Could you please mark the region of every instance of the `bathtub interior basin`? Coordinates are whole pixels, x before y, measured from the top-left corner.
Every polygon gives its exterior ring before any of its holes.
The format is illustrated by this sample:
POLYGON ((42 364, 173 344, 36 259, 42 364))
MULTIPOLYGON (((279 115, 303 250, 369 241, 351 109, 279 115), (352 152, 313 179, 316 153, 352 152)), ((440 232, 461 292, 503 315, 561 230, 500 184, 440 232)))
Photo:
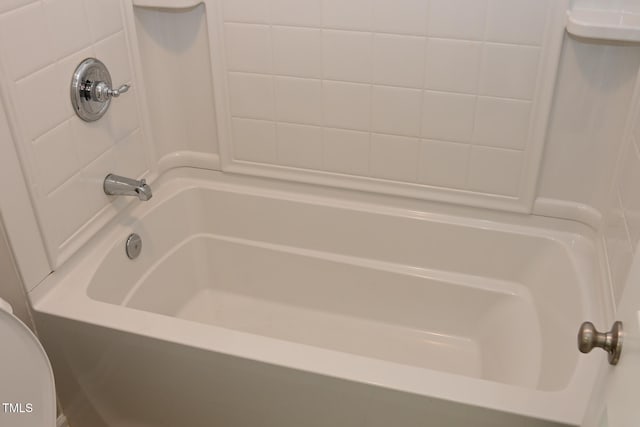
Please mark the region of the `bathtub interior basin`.
POLYGON ((264 183, 202 171, 182 171, 164 178, 150 203, 134 207, 99 235, 84 251, 37 288, 32 297, 38 312, 294 369, 554 421, 577 424, 584 411, 592 378, 581 374, 594 367, 578 357, 574 341, 576 327, 586 316, 599 317, 593 301, 599 275, 596 249, 585 227, 556 220, 497 214, 478 218, 470 214, 450 215, 449 208, 425 210, 422 202, 393 205, 390 199, 381 204, 376 196, 314 192, 313 188, 264 183), (140 257, 132 261, 125 256, 124 241, 132 231, 142 236, 143 248, 140 257))
POLYGON ((123 301, 124 306, 241 331, 395 362, 528 387, 537 387, 541 370, 539 320, 530 294, 516 283, 448 275, 408 266, 394 265, 375 265, 364 259, 343 259, 323 253, 315 253, 214 235, 198 235, 182 243, 145 274, 123 301))

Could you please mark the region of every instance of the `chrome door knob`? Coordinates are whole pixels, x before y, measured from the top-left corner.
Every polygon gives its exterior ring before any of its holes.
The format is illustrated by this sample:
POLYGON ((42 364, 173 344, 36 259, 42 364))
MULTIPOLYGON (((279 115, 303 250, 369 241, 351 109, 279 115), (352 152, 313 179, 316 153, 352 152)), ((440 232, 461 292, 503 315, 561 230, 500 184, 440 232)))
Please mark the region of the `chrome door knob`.
POLYGON ((581 353, 588 353, 595 347, 601 348, 608 353, 608 360, 611 365, 615 365, 618 363, 622 349, 623 339, 623 326, 621 321, 615 321, 610 332, 599 332, 591 322, 584 322, 580 328, 577 336, 578 348, 581 353))

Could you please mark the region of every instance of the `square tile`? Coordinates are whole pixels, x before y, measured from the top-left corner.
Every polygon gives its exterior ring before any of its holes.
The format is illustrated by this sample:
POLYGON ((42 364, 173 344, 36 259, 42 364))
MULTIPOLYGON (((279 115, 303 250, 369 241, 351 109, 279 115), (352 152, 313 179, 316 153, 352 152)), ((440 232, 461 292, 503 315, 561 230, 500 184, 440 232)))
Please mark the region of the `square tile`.
POLYGON ((428 185, 461 189, 465 187, 469 161, 470 146, 467 144, 463 144, 429 140, 422 140, 420 145, 419 182, 428 185))
POLYGON ((45 195, 49 193, 62 184, 73 175, 80 171, 81 167, 75 149, 72 136, 70 129, 69 122, 65 121, 60 125, 44 134, 33 142, 32 150, 34 157, 34 166, 39 177, 38 182, 38 186, 45 195))
POLYGON ((270 27, 266 25, 229 23, 224 25, 227 64, 229 71, 240 71, 260 73, 272 73, 272 56, 270 27))
POLYGON ((370 129, 371 105, 371 85, 325 81, 323 85, 324 122, 326 126, 333 127, 368 131, 370 129))
POLYGON ((484 47, 484 54, 479 83, 479 93, 483 95, 530 100, 534 97, 537 83, 540 49, 536 47, 509 45, 486 43, 484 47))
POLYGON ((272 24, 296 26, 307 26, 318 27, 321 23, 321 0, 271 0, 271 20, 272 24))
POLYGON ((277 120, 286 122, 303 124, 322 125, 322 85, 320 80, 292 78, 284 77, 276 77, 275 81, 276 85, 276 104, 277 120))
POLYGON ((486 40, 491 41, 505 43, 538 45, 542 44, 547 24, 547 16, 549 12, 549 0, 489 0, 487 16, 487 29, 486 40))
POLYGON ((113 172, 120 175, 138 179, 148 172, 148 157, 145 148, 143 136, 141 130, 136 130, 121 140, 115 145, 114 150, 115 165, 113 172))
POLYGON ((375 132, 399 135, 414 136, 418 136, 420 132, 422 97, 422 92, 419 90, 379 86, 374 86, 372 94, 372 130, 375 132))
POLYGON ((482 40, 484 37, 486 10, 487 10, 487 0, 430 0, 430 4, 428 26, 428 34, 435 37, 449 38, 469 40, 482 40))
POLYGON ((289 166, 301 168, 322 169, 323 138, 322 128, 313 126, 308 126, 278 123, 277 128, 278 161, 282 164, 289 166))
POLYGON ((40 0, 3 0, 0 4, 0 13, 4 13, 12 10, 17 9, 34 2, 38 1, 40 0))
POLYGON ((275 163, 277 159, 276 126, 274 122, 234 118, 232 122, 233 128, 233 153, 234 159, 257 162, 268 163, 275 163))
POLYGON ((324 168, 329 171, 360 176, 364 176, 368 174, 369 164, 370 134, 365 132, 325 128, 324 131, 324 168))
POLYGON ((496 98, 478 97, 476 108, 476 116, 474 130, 473 143, 482 145, 514 149, 524 149, 528 141, 531 117, 531 102, 496 98))
POLYGON ((21 124, 24 135, 27 140, 33 140, 60 124, 73 113, 68 96, 62 98, 58 96, 42 96, 42 94, 50 93, 52 89, 59 87, 57 84, 59 80, 56 71, 56 65, 51 65, 19 81, 15 86, 15 95, 18 120, 21 124), (39 102, 33 102, 36 98, 39 102))
POLYGON ((69 117, 76 116, 69 98, 70 83, 71 77, 80 63, 85 59, 91 57, 96 57, 95 50, 92 45, 60 60, 55 63, 54 69, 56 81, 52 88, 55 94, 55 98, 63 101, 62 103, 64 107, 65 115, 69 117))
POLYGON ((90 202, 95 207, 90 210, 94 211, 110 204, 115 200, 117 196, 107 196, 102 189, 105 176, 110 173, 120 173, 116 171, 116 145, 113 146, 84 168, 81 174, 82 179, 89 194, 90 202))
POLYGON ((482 51, 482 43, 478 42, 441 39, 428 39, 427 49, 425 87, 428 89, 466 93, 472 94, 476 92, 482 51))
POLYGON ((109 129, 102 121, 86 122, 82 120, 77 116, 73 116, 69 121, 73 141, 80 163, 85 166, 87 165, 111 148, 116 143, 115 138, 111 133, 109 129))
POLYGON ((633 122, 632 135, 636 145, 639 151, 640 149, 640 108, 638 108, 633 122))
POLYGON ((621 160, 622 163, 618 189, 623 210, 632 248, 635 248, 640 240, 640 193, 637 186, 640 182, 640 158, 634 144, 629 144, 627 151, 621 160))
POLYGON ((54 191, 42 199, 42 216, 47 238, 51 237, 51 244, 54 248, 58 248, 81 227, 86 223, 93 214, 102 207, 95 202, 96 198, 82 196, 90 193, 92 188, 88 186, 87 181, 81 172, 75 175, 54 191))
POLYGON ((38 2, 4 14, 0 16, 0 48, 9 76, 15 81, 32 73, 51 63, 56 59, 52 44, 52 40, 48 33, 47 20, 42 3, 38 2))
POLYGON ((372 57, 372 33, 347 31, 323 30, 323 47, 324 79, 348 81, 367 83, 371 81, 372 57))
POLYGON ((223 13, 225 22, 256 23, 269 23, 269 2, 265 0, 223 0, 222 4, 223 8, 223 13))
POLYGON ((373 11, 372 0, 324 0, 322 13, 323 15, 322 20, 324 28, 329 28, 350 30, 371 31, 372 25, 372 15, 373 11))
POLYGON ((428 1, 422 0, 373 0, 374 31, 386 33, 424 35, 426 31, 428 8, 428 1))
POLYGON ((273 27, 272 31, 274 58, 274 73, 283 75, 314 78, 322 78, 322 38, 320 29, 281 27, 273 27))
POLYGON ((375 34, 373 41, 373 82, 378 84, 409 87, 416 88, 422 88, 424 71, 425 55, 424 55, 426 39, 424 37, 402 36, 383 34, 375 34))
POLYGON ((96 43, 94 48, 98 59, 105 63, 111 75, 112 83, 115 88, 124 83, 132 83, 132 76, 131 67, 129 60, 128 48, 125 37, 124 32, 121 31, 96 43))
POLYGON ((439 92, 425 91, 423 105, 422 128, 422 135, 424 138, 448 141, 461 142, 470 142, 472 137, 475 113, 476 97, 471 95, 455 94, 451 93, 439 92))
POLYGON ((139 110, 137 101, 138 93, 136 87, 132 87, 127 94, 127 96, 123 96, 117 99, 113 107, 112 106, 101 120, 109 129, 109 131, 116 143, 123 139, 129 137, 131 133, 139 127, 139 110))
POLYGON ((270 76, 230 72, 228 77, 229 85, 229 95, 231 114, 235 117, 239 117, 271 120, 275 120, 275 91, 273 78, 270 76))
POLYGON ((122 17, 122 13, 120 4, 111 0, 85 0, 85 6, 92 38, 94 42, 110 36, 123 29, 122 17))
MULTIPOLYGON (((88 22, 88 18, 85 12, 84 0, 43 0, 49 31, 49 36, 51 37, 54 56, 58 59, 71 54, 89 45, 92 39, 89 28, 88 22)), ((115 9, 120 6, 114 5, 115 9)))
POLYGON ((416 182, 417 178, 419 147, 419 140, 414 138, 410 138, 398 136, 371 134, 370 174, 372 177, 397 181, 410 182, 416 182))
POLYGON ((618 193, 616 190, 612 196, 612 201, 608 210, 603 217, 603 229, 609 270, 611 277, 611 283, 614 295, 615 302, 618 302, 622 294, 631 265, 635 248, 631 246, 630 239, 627 230, 621 201, 618 193))
POLYGON ((523 166, 523 154, 521 151, 507 150, 473 146, 471 152, 468 179, 467 185, 469 189, 491 194, 496 194, 508 196, 516 196, 519 189, 523 166))

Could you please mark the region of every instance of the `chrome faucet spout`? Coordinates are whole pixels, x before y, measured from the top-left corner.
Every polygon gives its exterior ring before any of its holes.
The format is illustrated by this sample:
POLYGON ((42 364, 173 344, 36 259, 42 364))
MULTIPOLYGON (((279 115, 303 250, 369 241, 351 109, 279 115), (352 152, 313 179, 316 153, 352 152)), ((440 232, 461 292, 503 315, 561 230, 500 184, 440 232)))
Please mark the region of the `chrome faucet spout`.
POLYGON ((145 179, 141 180, 142 185, 141 186, 136 188, 135 190, 137 194, 138 199, 142 201, 147 201, 152 198, 152 192, 151 188, 148 184, 147 185, 145 179))
POLYGON ((144 179, 140 180, 136 180, 112 174, 110 174, 105 177, 103 188, 105 194, 110 195, 134 196, 143 202, 152 198, 152 192, 151 188, 144 179))

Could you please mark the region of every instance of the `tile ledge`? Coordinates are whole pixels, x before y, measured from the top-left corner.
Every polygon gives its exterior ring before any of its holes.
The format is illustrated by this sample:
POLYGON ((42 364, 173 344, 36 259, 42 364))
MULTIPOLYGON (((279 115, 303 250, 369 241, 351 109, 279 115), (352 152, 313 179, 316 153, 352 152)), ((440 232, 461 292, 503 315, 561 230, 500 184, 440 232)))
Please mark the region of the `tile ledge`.
POLYGON ((172 9, 186 9, 194 7, 202 3, 205 0, 133 0, 133 5, 139 7, 151 8, 172 9))
POLYGON ((567 12, 567 18, 566 29, 568 33, 578 37, 601 40, 614 41, 631 42, 640 43, 640 14, 615 10, 583 9, 575 9, 567 12))
POLYGON ((594 207, 586 204, 572 201, 553 199, 551 198, 537 197, 534 202, 532 213, 536 215, 551 217, 576 221, 596 230, 600 228, 602 220, 602 214, 594 207))

